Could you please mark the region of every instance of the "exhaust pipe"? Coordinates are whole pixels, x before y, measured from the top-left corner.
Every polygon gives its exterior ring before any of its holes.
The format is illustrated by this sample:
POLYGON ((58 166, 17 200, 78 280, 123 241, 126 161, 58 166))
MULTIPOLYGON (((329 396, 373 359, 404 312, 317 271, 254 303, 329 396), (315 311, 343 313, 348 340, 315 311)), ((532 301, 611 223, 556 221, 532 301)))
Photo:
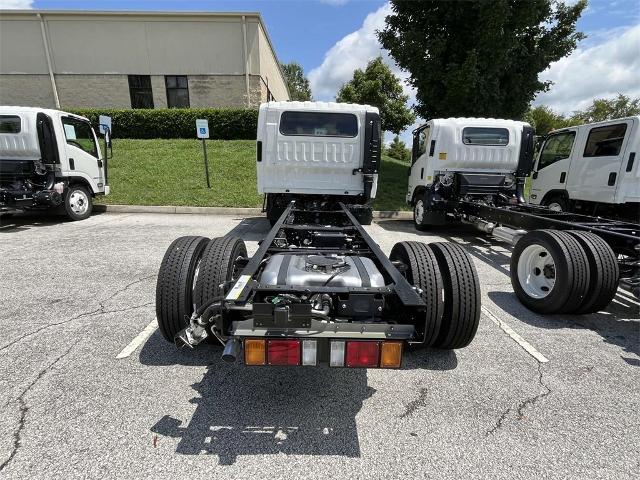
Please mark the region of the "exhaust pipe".
POLYGON ((241 346, 241 342, 236 338, 230 338, 227 342, 223 351, 222 358, 225 362, 234 363, 240 353, 241 346))

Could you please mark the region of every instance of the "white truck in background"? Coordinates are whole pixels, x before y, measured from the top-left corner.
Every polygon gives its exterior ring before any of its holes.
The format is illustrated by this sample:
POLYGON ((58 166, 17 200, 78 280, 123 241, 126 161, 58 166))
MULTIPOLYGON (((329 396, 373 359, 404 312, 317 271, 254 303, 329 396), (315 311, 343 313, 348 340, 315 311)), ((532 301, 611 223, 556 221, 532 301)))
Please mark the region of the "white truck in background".
POLYGON ((275 223, 290 202, 294 199, 300 208, 322 203, 336 205, 340 202, 347 204, 361 224, 371 223, 371 211, 370 202, 376 195, 381 144, 380 119, 378 109, 367 105, 326 102, 270 102, 260 105, 257 133, 257 178, 258 192, 265 195, 265 210, 271 223, 275 223))
POLYGON ((544 205, 555 211, 566 211, 606 217, 628 219, 637 222, 640 217, 640 170, 636 156, 640 150, 640 116, 636 116, 566 128, 552 132, 546 136, 534 167, 529 201, 533 204, 544 205))
POLYGON ((524 163, 523 168, 528 170, 530 163, 530 143, 533 131, 529 124, 517 121, 485 118, 450 118, 431 120, 414 131, 412 162, 409 173, 409 183, 406 198, 408 204, 413 206, 414 222, 417 229, 422 230, 434 225, 444 225, 450 218, 443 200, 451 197, 480 199, 487 203, 495 203, 496 197, 515 198, 517 183, 516 169, 524 163))
POLYGON ((27 210, 53 208, 63 209, 71 220, 83 220, 91 215, 94 196, 109 194, 107 163, 111 151, 110 130, 105 124, 104 155, 101 149, 96 134, 87 118, 62 111, 28 107, 17 107, 1 106, 0 111, 0 216, 27 210))

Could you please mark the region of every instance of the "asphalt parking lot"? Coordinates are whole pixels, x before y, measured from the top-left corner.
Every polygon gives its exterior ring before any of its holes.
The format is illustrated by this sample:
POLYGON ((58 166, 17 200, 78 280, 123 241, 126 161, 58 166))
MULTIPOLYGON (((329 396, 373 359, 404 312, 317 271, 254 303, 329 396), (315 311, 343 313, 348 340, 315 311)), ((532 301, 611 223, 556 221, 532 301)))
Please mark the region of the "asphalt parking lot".
POLYGON ((513 294, 508 274, 510 248, 464 228, 428 233, 417 233, 409 222, 381 221, 367 228, 387 254, 395 242, 408 239, 455 241, 467 246, 476 263, 483 289, 483 313, 477 337, 468 348, 449 352, 408 352, 402 371, 316 368, 250 368, 222 363, 220 347, 205 345, 195 350, 179 350, 164 341, 153 327, 156 272, 167 245, 179 235, 220 236, 232 230, 247 241, 251 253, 269 229, 265 219, 202 215, 101 214, 76 224, 52 217, 23 217, 0 223, 0 478, 405 478, 637 478, 640 455, 640 325, 638 301, 622 290, 606 312, 584 316, 539 316, 522 307, 513 294))

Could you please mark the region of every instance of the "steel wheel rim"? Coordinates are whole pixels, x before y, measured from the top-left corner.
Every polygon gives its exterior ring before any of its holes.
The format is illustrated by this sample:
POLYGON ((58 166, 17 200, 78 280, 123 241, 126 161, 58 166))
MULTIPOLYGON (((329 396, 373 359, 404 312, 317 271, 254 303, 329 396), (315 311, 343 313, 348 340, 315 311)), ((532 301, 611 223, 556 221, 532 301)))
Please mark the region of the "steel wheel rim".
POLYGON ((557 212, 562 212, 563 210, 561 205, 557 202, 553 202, 548 205, 549 210, 557 212))
POLYGON ((414 214, 416 223, 420 224, 423 222, 424 212, 424 204, 422 200, 417 200, 414 209, 414 214))
POLYGON ((540 245, 534 244, 526 247, 519 257, 517 269, 519 284, 527 295, 536 299, 541 299, 546 297, 550 294, 554 287, 556 279, 556 274, 555 263, 551 255, 547 249, 540 245))
POLYGON ((81 215, 87 212, 89 205, 88 196, 81 190, 74 190, 70 195, 69 200, 69 204, 72 211, 76 214, 81 215))

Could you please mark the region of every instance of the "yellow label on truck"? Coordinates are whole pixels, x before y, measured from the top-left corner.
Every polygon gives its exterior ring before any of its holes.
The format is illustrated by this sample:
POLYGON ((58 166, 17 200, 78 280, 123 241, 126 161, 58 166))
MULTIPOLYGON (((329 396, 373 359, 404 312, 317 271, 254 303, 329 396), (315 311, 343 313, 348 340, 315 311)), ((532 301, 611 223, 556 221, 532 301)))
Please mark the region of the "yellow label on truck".
POLYGON ((237 281, 226 297, 226 300, 237 300, 241 294, 247 284, 252 277, 248 275, 242 275, 237 281))
POLYGON ((447 153, 445 152, 440 152, 439 155, 439 160, 446 160, 447 158, 447 153))

